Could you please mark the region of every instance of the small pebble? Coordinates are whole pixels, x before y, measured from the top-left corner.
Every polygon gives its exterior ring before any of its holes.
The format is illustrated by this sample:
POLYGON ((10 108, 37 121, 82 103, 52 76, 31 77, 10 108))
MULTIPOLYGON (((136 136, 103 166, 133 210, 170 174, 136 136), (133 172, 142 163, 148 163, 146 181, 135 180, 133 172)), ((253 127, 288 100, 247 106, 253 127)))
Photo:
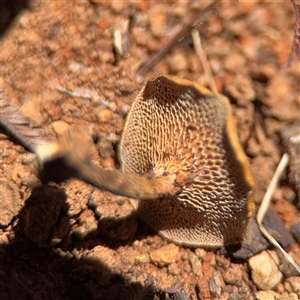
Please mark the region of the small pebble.
POLYGON ((115 167, 115 161, 113 157, 108 157, 106 158, 102 160, 101 159, 101 164, 104 169, 111 169, 115 167))
POLYGON ((253 280, 258 289, 263 290, 268 290, 274 288, 277 284, 281 282, 282 278, 282 274, 279 270, 278 265, 278 257, 275 251, 264 251, 259 254, 254 256, 249 259, 249 264, 251 271, 253 280))
POLYGON ((86 210, 84 211, 83 211, 79 218, 79 224, 73 227, 73 234, 75 234, 77 238, 83 239, 90 234, 94 232, 96 232, 98 224, 97 220, 95 218, 94 213, 90 210, 86 210))
POLYGON ((169 65, 171 72, 176 74, 185 70, 188 68, 188 63, 186 59, 186 54, 182 51, 178 49, 175 53, 170 56, 169 61, 169 65))
POLYGON ((241 283, 242 281, 242 271, 240 267, 240 265, 235 264, 231 264, 231 266, 224 271, 223 275, 224 281, 228 284, 237 285, 241 283))
POLYGON ((174 275, 179 275, 181 271, 181 270, 178 265, 179 264, 173 263, 169 265, 168 268, 168 273, 174 275))
POLYGON ((189 260, 192 267, 192 269, 193 273, 197 276, 200 276, 202 272, 202 264, 200 260, 197 256, 197 255, 192 252, 192 253, 189 254, 189 260))
POLYGON ((280 296, 281 295, 271 290, 268 291, 259 291, 255 293, 256 299, 259 300, 272 300, 279 299, 280 296))
POLYGON ((160 267, 168 265, 175 262, 179 260, 180 256, 180 252, 178 246, 172 243, 164 246, 158 249, 154 250, 150 252, 150 258, 153 263, 159 265, 160 267))
POLYGON ((202 258, 206 255, 207 251, 201 248, 197 248, 195 251, 195 254, 200 258, 202 258))
POLYGON ((284 286, 287 291, 291 293, 296 293, 300 300, 300 276, 292 276, 294 277, 290 277, 285 281, 284 286))
POLYGON ((95 115, 97 116, 99 122, 103 123, 107 123, 108 122, 112 119, 113 113, 110 109, 106 109, 102 107, 101 107, 95 111, 95 115))
POLYGON ((60 135, 61 134, 67 130, 71 127, 69 124, 62 120, 58 120, 60 121, 56 121, 52 123, 53 131, 54 129, 55 133, 60 135))
POLYGON ((149 263, 150 261, 149 255, 144 253, 142 254, 141 254, 137 256, 136 255, 135 262, 137 264, 142 264, 149 263))
POLYGON ((219 271, 215 271, 213 277, 209 283, 210 289, 211 294, 218 298, 219 299, 221 294, 223 285, 224 285, 224 281, 222 280, 222 276, 220 272, 219 271))
POLYGON ((22 163, 26 165, 30 164, 34 162, 36 158, 36 155, 32 153, 24 153, 22 156, 22 163))
POLYGON ((13 217, 17 215, 22 206, 22 200, 20 195, 18 186, 14 183, 12 181, 6 180, 3 177, 3 180, 0 180, 0 224, 1 226, 5 226, 9 225, 9 224, 13 218, 13 217))

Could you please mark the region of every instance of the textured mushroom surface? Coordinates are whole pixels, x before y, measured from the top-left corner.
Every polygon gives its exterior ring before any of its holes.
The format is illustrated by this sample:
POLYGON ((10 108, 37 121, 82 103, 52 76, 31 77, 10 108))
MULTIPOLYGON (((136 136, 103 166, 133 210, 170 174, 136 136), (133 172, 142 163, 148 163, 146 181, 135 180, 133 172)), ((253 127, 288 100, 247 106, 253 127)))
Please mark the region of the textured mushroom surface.
POLYGON ((182 187, 178 195, 147 201, 139 201, 138 212, 142 219, 167 239, 176 243, 189 246, 207 246, 216 247, 241 242, 244 237, 249 217, 252 212, 253 201, 251 196, 254 184, 247 159, 239 142, 232 118, 231 107, 226 97, 220 95, 216 96, 208 90, 196 83, 172 77, 160 76, 148 81, 133 104, 123 133, 120 151, 123 171, 145 176, 164 179, 169 176, 176 175, 176 183, 182 187))

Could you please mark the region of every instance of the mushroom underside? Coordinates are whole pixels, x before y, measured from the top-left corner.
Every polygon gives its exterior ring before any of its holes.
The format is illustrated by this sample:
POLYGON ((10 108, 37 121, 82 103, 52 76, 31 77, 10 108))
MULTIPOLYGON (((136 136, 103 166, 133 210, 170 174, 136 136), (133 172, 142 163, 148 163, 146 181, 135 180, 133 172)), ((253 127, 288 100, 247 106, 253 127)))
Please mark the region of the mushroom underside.
POLYGON ((138 212, 142 219, 167 239, 176 243, 191 246, 204 246, 217 247, 241 242, 245 234, 249 213, 249 199, 252 189, 251 183, 245 174, 247 168, 245 156, 237 142, 231 138, 233 134, 228 132, 227 123, 230 115, 228 101, 224 96, 216 96, 201 88, 201 90, 191 82, 177 80, 164 76, 159 76, 148 83, 138 96, 132 107, 126 123, 122 138, 120 151, 123 171, 144 176, 152 176, 157 178, 175 174, 178 182, 182 184, 182 191, 177 195, 149 201, 139 201, 138 212))

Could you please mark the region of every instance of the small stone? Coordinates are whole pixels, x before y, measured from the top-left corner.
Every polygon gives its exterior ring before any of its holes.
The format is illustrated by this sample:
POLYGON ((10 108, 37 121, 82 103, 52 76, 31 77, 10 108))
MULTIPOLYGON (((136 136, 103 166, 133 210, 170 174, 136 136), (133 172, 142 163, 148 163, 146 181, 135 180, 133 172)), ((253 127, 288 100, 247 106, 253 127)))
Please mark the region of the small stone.
POLYGON ((173 263, 169 265, 168 268, 168 273, 172 275, 179 275, 181 272, 181 270, 178 265, 179 264, 173 263))
MULTIPOLYGON (((40 108, 41 101, 41 97, 35 96, 33 96, 29 98, 31 99, 26 99, 20 109, 20 112, 24 115, 35 121, 38 124, 43 124, 44 120, 44 119, 41 113, 40 108)), ((32 86, 35 90, 36 86, 37 85, 33 85, 32 86)))
POLYGON ((132 243, 132 247, 135 249, 139 248, 142 244, 143 243, 138 240, 137 240, 132 243))
POLYGON ((101 164, 104 169, 111 169, 115 167, 115 161, 113 157, 108 157, 106 158, 101 160, 101 164))
POLYGON ((149 39, 146 31, 139 29, 141 28, 134 27, 132 31, 132 34, 135 41, 138 45, 142 46, 146 46, 149 39))
POLYGON ((99 122, 101 123, 105 123, 109 122, 112 118, 113 114, 112 110, 101 107, 95 111, 95 115, 97 116, 99 122))
MULTIPOLYGON (((0 245, 1 243, 2 247, 0 247, 0 254, 5 253, 5 248, 3 247, 9 244, 9 239, 8 234, 7 232, 3 233, 5 232, 0 232, 0 245)), ((1 263, 1 258, 0 261, 1 263)))
POLYGON ((98 227, 98 222, 95 218, 94 213, 90 210, 86 210, 82 212, 78 220, 78 222, 79 224, 73 227, 73 234, 75 234, 78 238, 83 239, 90 234, 95 233, 98 227))
POLYGON ((248 77, 241 75, 236 76, 233 81, 227 83, 226 88, 226 90, 231 97, 235 99, 241 105, 245 105, 246 102, 254 101, 256 96, 256 93, 253 82, 248 77))
POLYGON ((213 275, 213 278, 211 278, 209 283, 210 289, 211 294, 215 297, 219 299, 221 295, 223 284, 224 286, 224 281, 222 280, 222 276, 220 272, 221 271, 215 271, 213 275))
POLYGON ((138 264, 143 264, 148 263, 150 262, 150 258, 148 254, 143 254, 145 253, 138 255, 137 255, 135 259, 135 263, 138 264))
POLYGON ((17 185, 10 181, 6 180, 0 180, 0 214, 0 224, 1 226, 5 226, 9 225, 9 224, 15 215, 17 215, 22 206, 22 200, 18 191, 18 189, 17 185))
POLYGON ((224 281, 228 284, 237 285, 242 282, 242 270, 241 270, 239 265, 235 264, 231 264, 231 265, 228 269, 227 268, 223 274, 224 281))
POLYGON ((228 300, 230 296, 231 295, 227 292, 224 292, 220 295, 219 300, 228 300))
POLYGON ((282 274, 279 270, 278 265, 278 257, 275 251, 263 251, 263 252, 250 258, 249 261, 249 265, 251 269, 252 273, 252 278, 255 284, 259 289, 264 290, 268 290, 274 288, 282 279, 282 274))
POLYGON ((202 270, 203 276, 209 278, 213 277, 214 269, 215 271, 214 267, 208 262, 204 261, 202 263, 202 270))
POLYGON ((217 255, 216 257, 217 265, 221 266, 222 268, 227 269, 230 265, 230 260, 224 256, 217 255))
POLYGON ((192 267, 192 269, 193 273, 197 276, 200 276, 202 272, 202 264, 200 260, 197 256, 196 254, 192 253, 190 253, 189 256, 189 260, 192 267))
POLYGON ((129 252, 125 247, 121 247, 118 249, 118 253, 120 254, 121 263, 119 267, 124 273, 129 271, 130 268, 135 264, 136 258, 139 252, 140 251, 132 249, 129 252))
POLYGON ((154 37, 161 37, 165 35, 166 33, 167 16, 166 12, 162 3, 157 3, 156 5, 151 7, 148 12, 149 20, 151 28, 151 31, 154 37))
POLYGON ((26 165, 32 164, 36 159, 36 154, 32 153, 24 153, 22 156, 22 163, 26 165))
POLYGON ((280 296, 281 295, 273 291, 269 290, 270 291, 259 291, 255 293, 255 296, 257 300, 274 300, 279 299, 280 296))
POLYGON ((188 67, 188 63, 186 59, 186 55, 183 50, 178 49, 177 51, 176 51, 170 56, 169 61, 169 66, 172 73, 178 73, 183 71, 187 69, 188 67))
POLYGON ((150 258, 153 263, 159 265, 160 267, 168 265, 177 261, 180 257, 180 253, 179 248, 177 245, 173 244, 168 244, 158 249, 154 250, 150 252, 150 258))
POLYGON ((202 258, 206 255, 207 251, 201 248, 197 248, 195 251, 195 254, 200 258, 202 258))
POLYGON ((291 293, 296 293, 300 300, 300 277, 298 276, 294 276, 289 278, 285 281, 284 286, 287 291, 291 293))
POLYGON ((262 100, 263 104, 267 106, 270 110, 273 115, 280 120, 293 120, 293 119, 297 120, 299 116, 299 112, 296 106, 297 99, 296 101, 292 96, 286 98, 286 95, 293 95, 292 90, 292 85, 288 78, 284 74, 284 72, 276 72, 267 85, 265 89, 266 93, 266 97, 263 97, 262 100), (281 105, 282 99, 286 99, 285 101, 285 105, 281 105))
POLYGON ((106 158, 111 157, 115 155, 115 152, 113 146, 111 142, 104 138, 101 138, 99 142, 97 143, 97 147, 99 151, 99 153, 102 158, 106 158))
POLYGON ((203 256, 203 261, 208 262, 209 264, 214 266, 215 264, 216 266, 216 257, 215 252, 214 254, 211 250, 209 253, 208 251, 204 257, 203 256))
POLYGON ((66 185, 67 202, 69 206, 68 215, 71 217, 78 215, 84 210, 86 209, 86 206, 94 192, 94 188, 90 186, 85 183, 78 180, 70 180, 66 185))
POLYGON ((94 259, 98 259, 101 261, 103 261, 108 264, 112 266, 114 266, 114 265, 116 261, 117 251, 111 249, 107 247, 101 245, 97 245, 99 246, 95 246, 91 251, 86 251, 84 254, 84 258, 88 259, 89 257, 93 257, 94 259))
POLYGON ((282 293, 279 298, 274 299, 276 300, 299 300, 299 296, 295 293, 290 293, 284 292, 286 293, 282 293))
POLYGON ((52 123, 53 130, 55 131, 55 133, 60 135, 61 134, 67 130, 71 127, 69 124, 62 120, 59 120, 52 123))
POLYGON ((126 2, 120 1, 112 1, 111 4, 111 8, 114 13, 121 13, 124 9, 125 11, 126 6, 126 2))
POLYGON ((208 278, 206 276, 202 276, 197 278, 197 284, 200 288, 201 286, 199 293, 198 292, 199 298, 200 299, 209 299, 213 298, 211 296, 208 278))
POLYGON ((192 269, 191 265, 190 265, 189 261, 185 260, 185 262, 184 260, 181 266, 181 268, 184 272, 188 273, 191 273, 192 269))
POLYGON ((232 53, 232 54, 227 56, 224 61, 224 68, 228 70, 227 71, 235 73, 237 69, 243 69, 245 65, 245 59, 243 55, 236 53, 232 53))
POLYGON ((188 260, 189 256, 187 252, 182 252, 181 254, 181 258, 183 261, 188 260))
POLYGON ((39 183, 39 179, 37 178, 36 174, 31 173, 27 172, 29 173, 20 173, 18 174, 21 179, 22 185, 28 186, 28 187, 36 185, 39 183))

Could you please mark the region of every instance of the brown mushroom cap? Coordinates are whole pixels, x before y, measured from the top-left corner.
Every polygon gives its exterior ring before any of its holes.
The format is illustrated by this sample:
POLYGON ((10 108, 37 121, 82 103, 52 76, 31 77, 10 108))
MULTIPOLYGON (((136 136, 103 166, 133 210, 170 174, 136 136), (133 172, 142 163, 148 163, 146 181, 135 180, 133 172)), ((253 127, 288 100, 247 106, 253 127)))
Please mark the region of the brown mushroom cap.
POLYGON ((178 195, 159 199, 139 202, 138 212, 142 219, 167 239, 176 243, 191 246, 208 246, 215 247, 242 242, 245 233, 249 216, 252 212, 252 203, 251 196, 254 184, 247 159, 237 137, 228 100, 223 96, 214 94, 196 83, 172 77, 160 76, 148 81, 146 85, 139 94, 130 111, 122 137, 120 153, 123 171, 149 177, 164 178, 175 174, 177 183, 183 187, 178 195))

